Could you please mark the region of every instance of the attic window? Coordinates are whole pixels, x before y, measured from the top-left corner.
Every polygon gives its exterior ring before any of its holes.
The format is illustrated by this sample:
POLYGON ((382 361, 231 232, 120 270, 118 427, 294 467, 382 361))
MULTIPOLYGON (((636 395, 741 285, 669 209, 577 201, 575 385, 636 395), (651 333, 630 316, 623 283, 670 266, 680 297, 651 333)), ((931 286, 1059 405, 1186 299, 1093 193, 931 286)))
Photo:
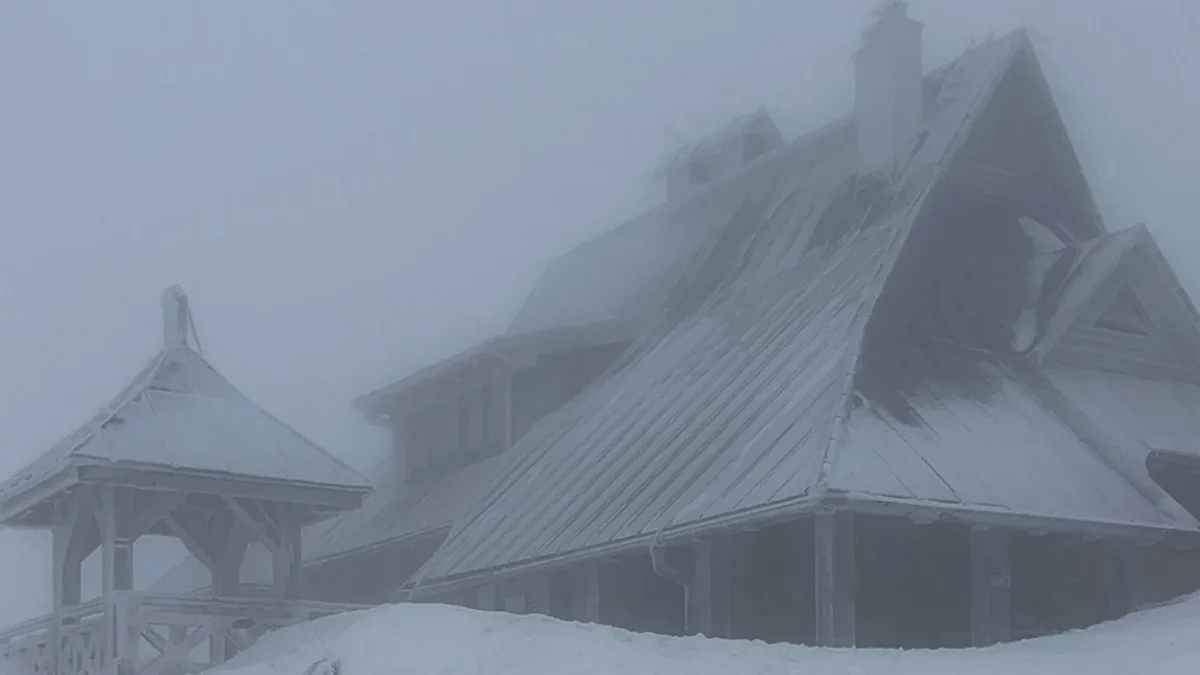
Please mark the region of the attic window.
POLYGON ((692 185, 700 185, 709 182, 715 178, 716 172, 713 162, 702 159, 695 159, 689 165, 689 180, 692 185))
POLYGON ((761 133, 748 133, 743 138, 743 160, 747 163, 764 154, 770 149, 770 144, 766 136, 761 133))
POLYGON ((1117 295, 1112 304, 1101 318, 1094 324, 1097 328, 1138 335, 1150 335, 1153 331, 1148 317, 1140 302, 1130 288, 1126 287, 1117 295))

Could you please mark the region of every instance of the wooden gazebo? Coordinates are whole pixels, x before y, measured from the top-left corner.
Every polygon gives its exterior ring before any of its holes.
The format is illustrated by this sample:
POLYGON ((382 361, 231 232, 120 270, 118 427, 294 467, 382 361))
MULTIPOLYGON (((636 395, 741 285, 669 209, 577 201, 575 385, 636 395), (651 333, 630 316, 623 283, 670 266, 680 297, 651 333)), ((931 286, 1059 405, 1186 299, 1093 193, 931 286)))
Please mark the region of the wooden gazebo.
POLYGON ((49 529, 53 535, 53 614, 0 631, 0 658, 20 673, 95 674, 111 672, 146 674, 196 672, 221 662, 271 628, 345 608, 300 600, 301 531, 306 524, 360 506, 370 484, 358 473, 252 403, 217 372, 192 345, 195 334, 186 294, 176 285, 164 294, 164 344, 152 361, 98 416, 0 486, 0 525, 49 529), (212 575, 212 598, 150 596, 134 590, 134 543, 144 535, 175 536, 212 575), (256 541, 266 548, 274 562, 270 597, 253 596, 240 590, 239 572, 247 547, 256 541), (81 603, 81 563, 97 548, 101 551, 102 582, 99 598, 81 603))

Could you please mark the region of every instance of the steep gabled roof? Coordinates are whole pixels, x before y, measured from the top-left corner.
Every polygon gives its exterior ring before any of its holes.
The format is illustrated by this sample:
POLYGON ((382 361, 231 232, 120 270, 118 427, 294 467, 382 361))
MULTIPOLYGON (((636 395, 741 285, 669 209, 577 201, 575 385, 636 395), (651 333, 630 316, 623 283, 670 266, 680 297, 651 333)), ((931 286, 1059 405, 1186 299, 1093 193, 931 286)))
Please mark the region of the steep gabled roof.
POLYGON ((22 520, 22 512, 36 503, 40 488, 92 480, 104 482, 118 470, 162 477, 198 477, 233 483, 243 482, 280 484, 319 489, 334 501, 326 506, 355 506, 371 486, 360 474, 263 410, 240 393, 198 353, 185 344, 165 346, 125 389, 92 419, 0 486, 0 518, 22 520))
POLYGON ((417 577, 420 583, 583 552, 615 550, 661 534, 676 535, 810 507, 823 495, 850 410, 850 394, 864 325, 925 201, 1015 57, 1031 48, 1023 32, 974 48, 950 66, 930 76, 926 89, 933 92, 925 130, 906 165, 890 182, 878 176, 854 176, 853 122, 840 123, 779 150, 772 171, 742 176, 732 215, 719 223, 699 263, 688 268, 666 295, 666 319, 658 332, 634 348, 610 376, 543 421, 511 451, 505 475, 456 529, 417 577))
POLYGON ((1082 243, 1073 255, 1074 260, 1069 272, 1050 301, 1055 309, 1047 321, 1047 327, 1034 350, 1039 359, 1045 359, 1069 329, 1080 322, 1090 323, 1096 321, 1120 293, 1128 289, 1135 293, 1135 298, 1144 298, 1151 313, 1148 319, 1176 346, 1194 357, 1200 355, 1200 316, 1151 235, 1143 224, 1082 243))

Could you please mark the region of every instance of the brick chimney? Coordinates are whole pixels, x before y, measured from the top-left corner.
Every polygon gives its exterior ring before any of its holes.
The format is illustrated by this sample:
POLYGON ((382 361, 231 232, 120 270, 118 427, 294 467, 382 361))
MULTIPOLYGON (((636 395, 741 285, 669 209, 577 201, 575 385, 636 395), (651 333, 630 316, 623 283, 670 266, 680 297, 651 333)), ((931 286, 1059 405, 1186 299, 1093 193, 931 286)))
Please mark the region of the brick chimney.
POLYGON ((907 16, 907 2, 890 0, 875 9, 875 23, 864 33, 863 42, 856 55, 856 101, 857 153, 859 174, 892 170, 897 160, 909 151, 922 124, 923 102, 922 24, 907 16))

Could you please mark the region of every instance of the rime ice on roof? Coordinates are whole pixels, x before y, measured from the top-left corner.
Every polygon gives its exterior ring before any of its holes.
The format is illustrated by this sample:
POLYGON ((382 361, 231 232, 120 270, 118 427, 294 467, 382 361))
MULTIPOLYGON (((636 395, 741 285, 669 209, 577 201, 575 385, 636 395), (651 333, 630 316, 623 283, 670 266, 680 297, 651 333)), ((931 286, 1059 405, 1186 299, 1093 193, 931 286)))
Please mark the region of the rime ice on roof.
MULTIPOLYGON (((904 153, 893 174, 863 174, 853 117, 786 146, 764 161, 695 199, 711 200, 693 214, 676 215, 685 245, 647 277, 654 279, 666 320, 603 381, 544 420, 512 449, 489 496, 460 521, 414 581, 420 587, 579 552, 615 551, 661 535, 685 538, 715 529, 803 513, 828 495, 985 517, 1041 518, 1057 522, 1118 524, 1132 529, 1196 531, 1195 519, 1148 498, 1043 407, 1020 379, 1001 371, 989 375, 995 392, 988 403, 949 389, 941 400, 924 391, 910 402, 916 415, 927 415, 929 426, 908 426, 865 411, 854 385, 866 327, 910 239, 929 194, 934 193, 1009 73, 1037 68, 1027 37, 1019 32, 973 49, 914 88, 925 93, 924 134, 904 153), (1009 460, 987 469, 1012 448, 1044 476, 1070 474, 1079 481, 1030 495, 1009 460), (994 484, 977 480, 996 473, 994 484), (994 447, 977 442, 994 436, 994 447)), ((552 322, 571 311, 549 280, 600 251, 592 241, 555 263, 518 318, 552 322)), ((608 307, 627 307, 647 297, 643 289, 629 288, 623 273, 589 277, 587 291, 608 307)), ((663 224, 663 210, 606 235, 612 241, 633 239, 663 224)))
POLYGON ((47 490, 62 489, 79 482, 102 481, 121 471, 130 471, 147 480, 168 481, 191 478, 215 479, 214 485, 277 485, 281 488, 314 488, 328 506, 357 504, 370 486, 358 473, 247 399, 187 343, 192 329, 188 299, 179 286, 171 286, 163 296, 163 347, 134 380, 90 421, 0 486, 0 520, 38 525, 47 519, 49 505, 42 500, 47 490))

